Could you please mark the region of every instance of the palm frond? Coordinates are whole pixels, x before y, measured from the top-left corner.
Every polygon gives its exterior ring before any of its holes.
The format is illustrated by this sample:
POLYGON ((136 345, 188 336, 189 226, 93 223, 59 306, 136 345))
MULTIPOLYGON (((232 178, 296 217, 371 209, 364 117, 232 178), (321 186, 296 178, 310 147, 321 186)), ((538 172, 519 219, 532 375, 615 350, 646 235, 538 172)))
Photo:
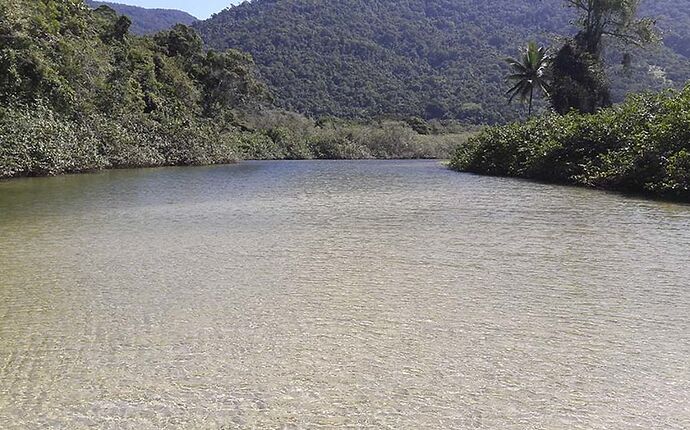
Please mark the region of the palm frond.
POLYGON ((531 110, 531 102, 535 92, 540 93, 549 94, 549 87, 546 79, 547 71, 550 61, 550 57, 548 51, 545 47, 540 47, 536 42, 531 41, 518 59, 514 58, 505 58, 512 72, 507 76, 506 80, 514 84, 506 93, 509 97, 509 104, 518 96, 523 102, 530 100, 530 112, 531 110))

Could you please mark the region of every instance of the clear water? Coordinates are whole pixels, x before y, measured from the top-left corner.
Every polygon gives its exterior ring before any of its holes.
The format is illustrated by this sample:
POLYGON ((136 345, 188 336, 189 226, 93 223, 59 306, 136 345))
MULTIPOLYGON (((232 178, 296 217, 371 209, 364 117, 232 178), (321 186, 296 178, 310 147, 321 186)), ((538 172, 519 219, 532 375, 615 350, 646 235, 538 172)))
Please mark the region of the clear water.
POLYGON ((232 166, 121 171, 90 175, 0 182, 0 428, 5 429, 232 429, 237 428, 548 429, 690 429, 690 206, 635 199, 601 192, 452 173, 433 161, 316 162, 253 162, 232 166))

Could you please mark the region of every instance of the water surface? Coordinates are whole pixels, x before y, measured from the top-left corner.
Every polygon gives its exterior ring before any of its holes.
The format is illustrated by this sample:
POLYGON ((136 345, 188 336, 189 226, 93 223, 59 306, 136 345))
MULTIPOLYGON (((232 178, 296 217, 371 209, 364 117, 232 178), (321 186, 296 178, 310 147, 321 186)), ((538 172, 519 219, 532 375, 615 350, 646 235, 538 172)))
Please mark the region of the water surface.
POLYGON ((433 161, 315 162, 251 162, 233 166, 119 171, 88 175, 0 182, 0 429, 212 429, 225 428, 688 429, 690 418, 690 206, 650 201, 594 191, 453 173, 433 161))

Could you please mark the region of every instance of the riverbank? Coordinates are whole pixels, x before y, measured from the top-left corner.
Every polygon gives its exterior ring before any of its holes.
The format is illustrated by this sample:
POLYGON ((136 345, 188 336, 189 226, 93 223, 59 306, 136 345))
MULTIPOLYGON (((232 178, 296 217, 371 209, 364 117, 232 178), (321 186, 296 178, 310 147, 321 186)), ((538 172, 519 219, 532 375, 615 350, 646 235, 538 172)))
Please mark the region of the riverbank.
POLYGON ((299 160, 322 159, 344 160, 371 159, 448 159, 457 145, 466 143, 469 138, 476 133, 474 128, 453 123, 428 123, 420 119, 404 121, 390 120, 374 120, 364 123, 336 119, 314 120, 295 113, 283 111, 264 111, 243 117, 244 130, 252 130, 238 149, 239 159, 270 160, 299 160))
POLYGON ((447 159, 458 144, 465 142, 474 132, 457 128, 447 128, 420 133, 403 121, 385 121, 368 124, 335 121, 319 123, 298 115, 282 112, 243 118, 241 126, 222 128, 212 121, 191 122, 184 125, 150 120, 137 116, 112 118, 104 115, 93 115, 77 120, 58 115, 51 110, 40 105, 26 108, 0 110, 0 179, 82 173, 113 169, 225 164, 246 160, 374 159, 447 159))
POLYGON ((467 144, 458 146, 452 156, 450 167, 455 170, 486 175, 516 177, 541 181, 645 195, 682 201, 690 201, 690 86, 683 91, 631 96, 624 104, 591 115, 569 114, 564 116, 548 115, 532 119, 526 122, 488 128, 469 140, 467 144))

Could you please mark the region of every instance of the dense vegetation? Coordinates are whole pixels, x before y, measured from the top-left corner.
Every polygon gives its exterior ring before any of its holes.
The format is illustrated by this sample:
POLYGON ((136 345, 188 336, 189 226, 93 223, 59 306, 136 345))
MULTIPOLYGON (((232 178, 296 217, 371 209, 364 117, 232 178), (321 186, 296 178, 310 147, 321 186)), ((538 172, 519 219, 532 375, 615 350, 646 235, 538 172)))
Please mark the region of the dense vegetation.
POLYGON ((236 111, 249 108, 264 97, 265 88, 255 77, 250 57, 236 51, 204 52, 198 35, 187 27, 178 26, 153 38, 133 37, 128 32, 130 21, 104 6, 92 12, 81 0, 5 0, 0 6, 0 177, 48 174, 116 167, 225 162, 235 160, 237 141, 241 136, 233 122, 236 111))
MULTIPOLYGON (((515 55, 518 44, 534 38, 553 44, 555 34, 573 34, 574 10, 564 7, 560 0, 475 1, 465 0, 354 0, 332 1, 295 0, 255 0, 231 8, 195 25, 208 45, 214 48, 235 47, 251 53, 281 106, 318 117, 324 115, 364 118, 386 115, 454 119, 469 123, 505 123, 522 117, 523 113, 519 107, 508 105, 504 97, 506 67, 502 63, 503 58, 515 55)), ((632 49, 632 67, 621 66, 622 52, 616 49, 607 50, 608 73, 611 78, 613 101, 621 101, 626 93, 682 86, 690 77, 690 61, 686 58, 690 33, 690 0, 644 1, 642 13, 660 16, 659 27, 669 33, 668 45, 644 50, 632 49)))
POLYGON ((356 123, 335 119, 315 121, 298 114, 282 111, 262 111, 245 116, 244 120, 250 129, 256 130, 252 137, 240 150, 243 158, 253 159, 385 159, 448 158, 457 144, 465 142, 476 132, 461 126, 415 120, 406 122, 396 121, 371 121, 367 123, 356 123))
POLYGON ((190 28, 180 24, 151 38, 129 35, 130 20, 107 7, 91 10, 80 0, 5 0, 0 5, 0 177, 55 174, 107 168, 222 163, 244 158, 316 158, 429 157, 447 154, 450 146, 446 139, 432 140, 413 131, 414 124, 396 123, 358 125, 324 121, 319 123, 294 115, 287 121, 288 114, 270 109, 270 96, 256 74, 251 57, 238 51, 203 51, 200 37, 190 28))
MULTIPOLYGON (((491 1, 470 8, 462 1, 396 2, 395 13, 389 1, 323 3, 318 10, 301 0, 274 2, 262 0, 229 9, 208 22, 244 13, 255 28, 242 39, 251 46, 267 42, 259 28, 286 12, 285 26, 297 26, 291 34, 279 29, 261 52, 285 58, 286 63, 271 63, 262 76, 284 84, 276 90, 279 103, 322 116, 309 117, 277 108, 250 55, 236 50, 204 50, 202 40, 192 28, 182 25, 145 37, 131 35, 131 20, 102 5, 93 11, 80 0, 6 0, 0 4, 0 178, 128 167, 222 163, 240 159, 442 158, 470 135, 463 128, 451 128, 452 120, 501 122, 518 117, 519 107, 507 107, 504 57, 495 58, 508 43, 517 40, 513 31, 528 20, 535 29, 564 24, 567 14, 547 14, 555 5, 546 1, 506 12, 491 1), (340 21, 331 21, 327 29, 319 27, 330 11, 359 24, 350 33, 360 35, 356 44, 345 37, 340 21), (299 53, 316 41, 325 43, 330 52, 299 53), (369 118, 356 124, 324 114, 330 113, 369 118), (481 18, 487 18, 498 30, 489 38, 481 18), (419 75, 416 61, 425 58, 428 75, 419 75), (324 67, 330 71, 315 80, 308 74, 324 67), (481 41, 483 48, 473 53, 463 51, 481 41), (306 19, 315 19, 307 38, 306 19), (352 6, 348 13, 336 7, 345 4, 352 6), (429 121, 415 117, 420 108, 429 121), (252 8, 264 8, 259 20, 252 8), (393 17, 379 18, 388 9, 393 17), (392 114, 405 120, 387 120, 392 114)), ((520 124, 489 128, 456 150, 451 167, 474 172, 515 176, 621 190, 649 192, 677 198, 688 198, 690 90, 632 97, 624 105, 598 111, 609 102, 602 97, 584 104, 592 94, 614 94, 627 82, 659 88, 677 85, 684 76, 683 28, 674 27, 669 45, 678 50, 642 48, 651 53, 646 59, 614 68, 601 65, 623 50, 601 49, 600 40, 583 38, 575 26, 570 39, 561 39, 562 48, 548 53, 531 43, 532 54, 511 62, 516 96, 532 100, 535 75, 546 98, 537 103, 538 112, 549 100, 557 113, 573 108, 590 114, 545 115, 520 124), (665 70, 649 66, 660 58, 672 66, 665 70), (605 74, 616 77, 610 90, 605 74), (597 78, 577 80, 580 72, 597 78), (582 86, 576 92, 570 80, 582 86)), ((212 25, 202 28, 209 40, 229 34, 227 29, 214 36, 212 25)))
POLYGON ((508 77, 517 83, 510 92, 531 103, 535 88, 544 94, 551 104, 553 113, 521 123, 490 128, 456 150, 450 166, 454 169, 493 175, 512 176, 630 192, 647 193, 677 199, 690 200, 690 82, 683 91, 631 96, 624 104, 612 108, 602 55, 606 41, 644 47, 659 41, 655 21, 639 15, 639 1, 565 0, 565 4, 577 11, 580 15, 574 23, 578 30, 572 38, 564 39, 562 47, 551 57, 535 43, 529 44, 521 60, 509 60, 514 73, 508 77))
POLYGON ((124 15, 130 18, 132 22, 130 31, 134 34, 141 35, 150 34, 169 29, 178 24, 190 25, 198 20, 195 17, 185 12, 176 10, 164 9, 150 9, 117 3, 90 0, 86 0, 86 4, 95 9, 101 6, 107 6, 114 10, 119 14, 124 15))
POLYGON ((682 91, 631 96, 625 103, 590 115, 582 115, 574 111, 564 116, 553 114, 533 119, 526 122, 488 128, 457 149, 450 165, 457 170, 501 176, 512 176, 553 182, 629 192, 647 193, 690 201, 690 85, 682 91))

